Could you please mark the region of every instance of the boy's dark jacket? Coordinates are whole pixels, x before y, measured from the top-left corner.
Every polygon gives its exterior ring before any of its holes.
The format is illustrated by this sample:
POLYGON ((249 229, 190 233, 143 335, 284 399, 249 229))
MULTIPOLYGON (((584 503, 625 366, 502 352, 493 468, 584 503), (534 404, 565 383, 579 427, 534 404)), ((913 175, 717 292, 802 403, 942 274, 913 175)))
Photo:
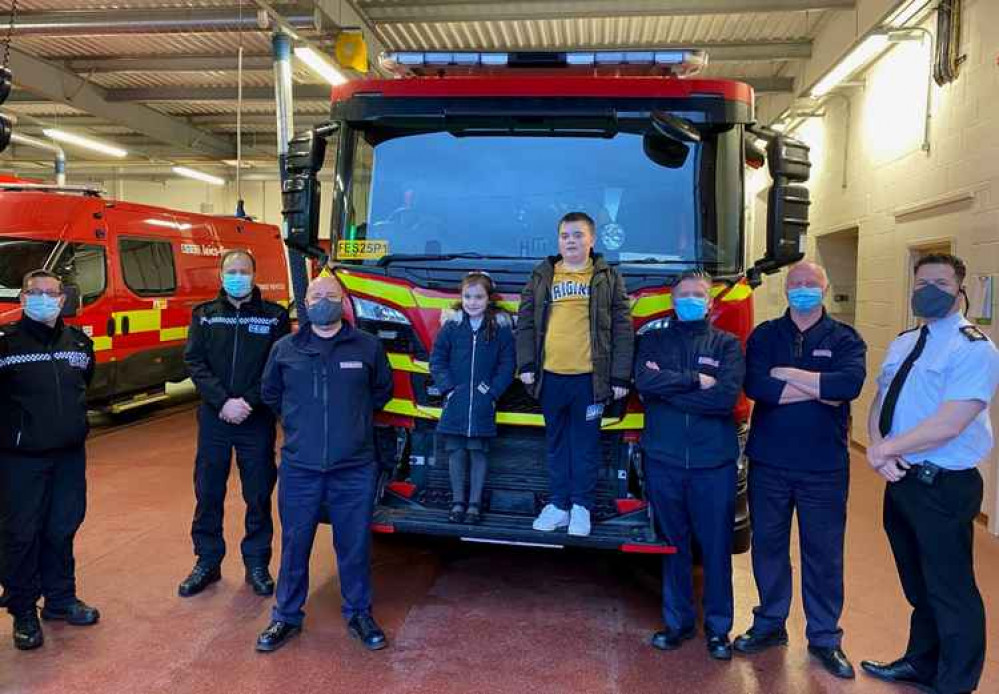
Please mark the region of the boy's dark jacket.
POLYGON ((645 425, 642 437, 642 447, 648 457, 672 465, 690 468, 706 468, 735 463, 740 453, 733 411, 741 391, 745 370, 745 361, 740 343, 735 336, 710 326, 707 321, 671 321, 666 328, 651 331, 640 339, 635 362, 636 387, 643 399, 645 410, 645 425), (710 388, 701 390, 699 372, 714 377, 717 382, 710 388), (645 367, 646 362, 657 363, 659 371, 645 367))
MULTIPOLYGON (((593 264, 593 274, 590 287, 590 339, 593 364, 593 385, 595 402, 604 402, 612 399, 612 386, 630 387, 634 343, 634 332, 630 310, 630 303, 623 279, 616 269, 610 266, 600 254, 591 253, 593 264)), ((535 373, 535 382, 528 389, 535 398, 540 397, 543 378, 544 346, 551 301, 551 291, 556 263, 562 260, 562 256, 550 256, 537 265, 521 294, 516 331, 517 366, 521 373, 535 373)))
POLYGON ((467 314, 459 309, 442 313, 442 326, 435 341, 430 360, 430 368, 434 383, 446 397, 438 429, 438 433, 477 437, 496 436, 496 402, 512 381, 515 363, 514 343, 510 316, 504 312, 497 313, 497 330, 492 339, 486 339, 486 327, 484 323, 477 332, 473 333, 467 314))

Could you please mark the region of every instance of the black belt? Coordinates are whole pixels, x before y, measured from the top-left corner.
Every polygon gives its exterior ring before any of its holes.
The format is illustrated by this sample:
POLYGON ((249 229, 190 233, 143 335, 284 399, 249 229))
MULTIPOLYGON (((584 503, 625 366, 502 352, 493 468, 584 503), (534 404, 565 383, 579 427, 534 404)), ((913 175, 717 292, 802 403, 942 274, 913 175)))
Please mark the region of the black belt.
POLYGON ((928 485, 933 485, 939 475, 947 476, 962 473, 973 472, 976 468, 971 468, 956 470, 941 467, 929 461, 922 461, 918 463, 911 463, 911 474, 913 474, 916 480, 928 485))

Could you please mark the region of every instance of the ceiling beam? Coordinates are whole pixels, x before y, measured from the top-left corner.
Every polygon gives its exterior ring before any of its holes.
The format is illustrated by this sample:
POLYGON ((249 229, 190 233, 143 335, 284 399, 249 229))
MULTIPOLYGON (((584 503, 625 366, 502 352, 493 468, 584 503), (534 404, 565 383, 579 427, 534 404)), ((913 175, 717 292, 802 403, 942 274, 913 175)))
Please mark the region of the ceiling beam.
MULTIPOLYGON (((216 71, 236 71, 238 67, 237 56, 204 55, 197 56, 159 55, 161 56, 81 58, 76 58, 64 61, 64 65, 73 72, 100 74, 130 72, 193 72, 216 71)), ((273 58, 267 54, 244 55, 243 69, 247 71, 270 71, 273 67, 273 58)))
MULTIPOLYGON (((274 23, 267 15, 248 6, 221 8, 111 9, 46 12, 25 12, 18 15, 16 26, 17 36, 61 36, 172 33, 198 33, 232 31, 267 31, 274 28, 274 23)), ((322 31, 319 14, 312 9, 290 7, 284 10, 283 19, 295 29, 322 31)))
MULTIPOLYGON (((149 103, 169 101, 235 101, 238 97, 237 87, 143 87, 107 90, 107 99, 114 103, 145 102, 149 103)), ((294 97, 296 101, 306 99, 331 101, 331 87, 322 85, 294 85, 294 97)), ((250 87, 242 89, 243 101, 274 101, 274 90, 270 87, 250 87)))
POLYGON ((110 92, 79 77, 75 74, 55 64, 33 57, 11 46, 10 66, 19 87, 51 101, 68 105, 93 115, 122 125, 181 151, 227 158, 234 156, 235 146, 230 138, 207 133, 184 121, 161 113, 141 104, 116 102, 109 98, 110 92))
POLYGON ((761 12, 781 12, 832 9, 854 9, 857 0, 576 0, 569 2, 526 0, 503 2, 480 2, 439 0, 428 2, 406 2, 377 0, 363 5, 364 15, 375 24, 504 21, 634 16, 671 16, 717 14, 741 14, 761 12))

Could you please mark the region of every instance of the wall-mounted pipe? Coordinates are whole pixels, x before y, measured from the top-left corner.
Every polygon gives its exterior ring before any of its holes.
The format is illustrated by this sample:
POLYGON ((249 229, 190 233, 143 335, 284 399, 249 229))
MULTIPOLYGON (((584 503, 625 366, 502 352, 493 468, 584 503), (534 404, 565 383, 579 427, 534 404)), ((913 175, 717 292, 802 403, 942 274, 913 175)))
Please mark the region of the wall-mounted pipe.
POLYGON ((44 150, 54 154, 54 172, 57 185, 62 186, 66 185, 66 156, 64 150, 59 146, 53 143, 14 132, 11 137, 11 142, 28 147, 44 150))
MULTIPOLYGON (((153 9, 131 10, 90 10, 63 12, 22 13, 18 16, 16 31, 18 36, 32 35, 57 36, 219 32, 224 31, 266 31, 274 28, 274 23, 266 13, 242 10, 238 7, 225 8, 153 9)), ((288 8, 282 18, 295 29, 320 31, 323 26, 317 11, 304 8, 288 8)))
MULTIPOLYGON (((292 69, 292 45, 290 36, 279 31, 272 36, 272 47, 274 63, 278 163, 282 186, 287 177, 286 165, 290 141, 294 134, 293 110, 292 69)), ((305 256, 299 251, 288 248, 289 267, 295 303, 300 319, 307 315, 305 307, 305 298, 308 282, 308 272, 305 256)), ((287 218, 282 222, 282 231, 284 238, 288 238, 289 231, 287 218)))

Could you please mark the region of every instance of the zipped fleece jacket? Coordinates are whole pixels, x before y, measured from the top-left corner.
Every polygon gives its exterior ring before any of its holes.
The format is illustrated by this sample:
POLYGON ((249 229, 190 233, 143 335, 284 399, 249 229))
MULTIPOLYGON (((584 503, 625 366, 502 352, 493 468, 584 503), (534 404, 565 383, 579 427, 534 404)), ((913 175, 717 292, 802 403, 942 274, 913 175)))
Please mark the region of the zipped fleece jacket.
POLYGON ((390 364, 379 340, 344 321, 340 330, 333 338, 325 355, 312 342, 312 330, 307 324, 296 333, 281 339, 274 347, 265 368, 261 386, 262 400, 280 417, 284 436, 282 463, 322 472, 359 465, 376 464, 374 437, 374 412, 383 408, 393 396, 393 378, 390 364))
POLYGON ((92 341, 80 328, 63 324, 61 317, 53 328, 24 316, 16 323, 5 326, 0 331, 0 450, 24 453, 40 453, 83 445, 88 434, 86 391, 94 373, 95 363, 92 341))
POLYGON ((849 430, 850 402, 860 395, 866 376, 866 344, 854 328, 831 318, 823 311, 822 318, 804 332, 800 332, 787 311, 782 317, 762 323, 753 330, 747 344, 747 372, 745 386, 746 395, 755 401, 746 452, 752 463, 804 471, 840 470, 849 467, 849 430), (840 403, 834 406, 815 400, 781 405, 779 400, 787 383, 770 375, 773 367, 792 367, 820 373, 819 387, 821 400, 840 403))
MULTIPOLYGON (((622 276, 598 254, 591 254, 593 261, 593 276, 591 281, 589 306, 593 388, 595 402, 605 402, 612 399, 612 386, 629 387, 631 379, 634 339, 629 300, 622 276)), ((535 382, 528 389, 532 396, 539 399, 543 383, 544 347, 551 304, 551 290, 556 264, 562 260, 562 256, 550 256, 537 265, 521 294, 516 331, 516 346, 518 369, 520 373, 535 373, 535 382)))
POLYGON ((253 409, 261 405, 260 380, 264 367, 273 345, 291 331, 288 311, 280 305, 263 299, 258 288, 254 287, 250 298, 237 309, 222 290, 214 300, 200 304, 194 308, 184 355, 185 364, 202 400, 218 412, 229 398, 243 398, 253 409))
POLYGON ((515 360, 511 318, 503 312, 497 314, 497 330, 492 339, 486 339, 486 329, 484 323, 476 333, 472 331, 467 314, 463 311, 451 311, 443 315, 444 323, 436 338, 430 360, 430 369, 434 383, 445 396, 442 415, 437 428, 438 433, 475 437, 494 437, 496 433, 496 402, 512 382, 515 360))
POLYGON ((645 422, 641 445, 649 458, 674 466, 689 468, 710 468, 735 463, 740 453, 733 411, 741 391, 745 370, 745 362, 741 345, 735 336, 709 325, 706 320, 685 322, 672 320, 666 328, 651 331, 640 339, 635 362, 636 388, 644 400, 645 422), (701 390, 699 374, 711 375, 717 382, 710 388, 701 390), (655 362, 659 371, 646 367, 646 362, 655 362))

